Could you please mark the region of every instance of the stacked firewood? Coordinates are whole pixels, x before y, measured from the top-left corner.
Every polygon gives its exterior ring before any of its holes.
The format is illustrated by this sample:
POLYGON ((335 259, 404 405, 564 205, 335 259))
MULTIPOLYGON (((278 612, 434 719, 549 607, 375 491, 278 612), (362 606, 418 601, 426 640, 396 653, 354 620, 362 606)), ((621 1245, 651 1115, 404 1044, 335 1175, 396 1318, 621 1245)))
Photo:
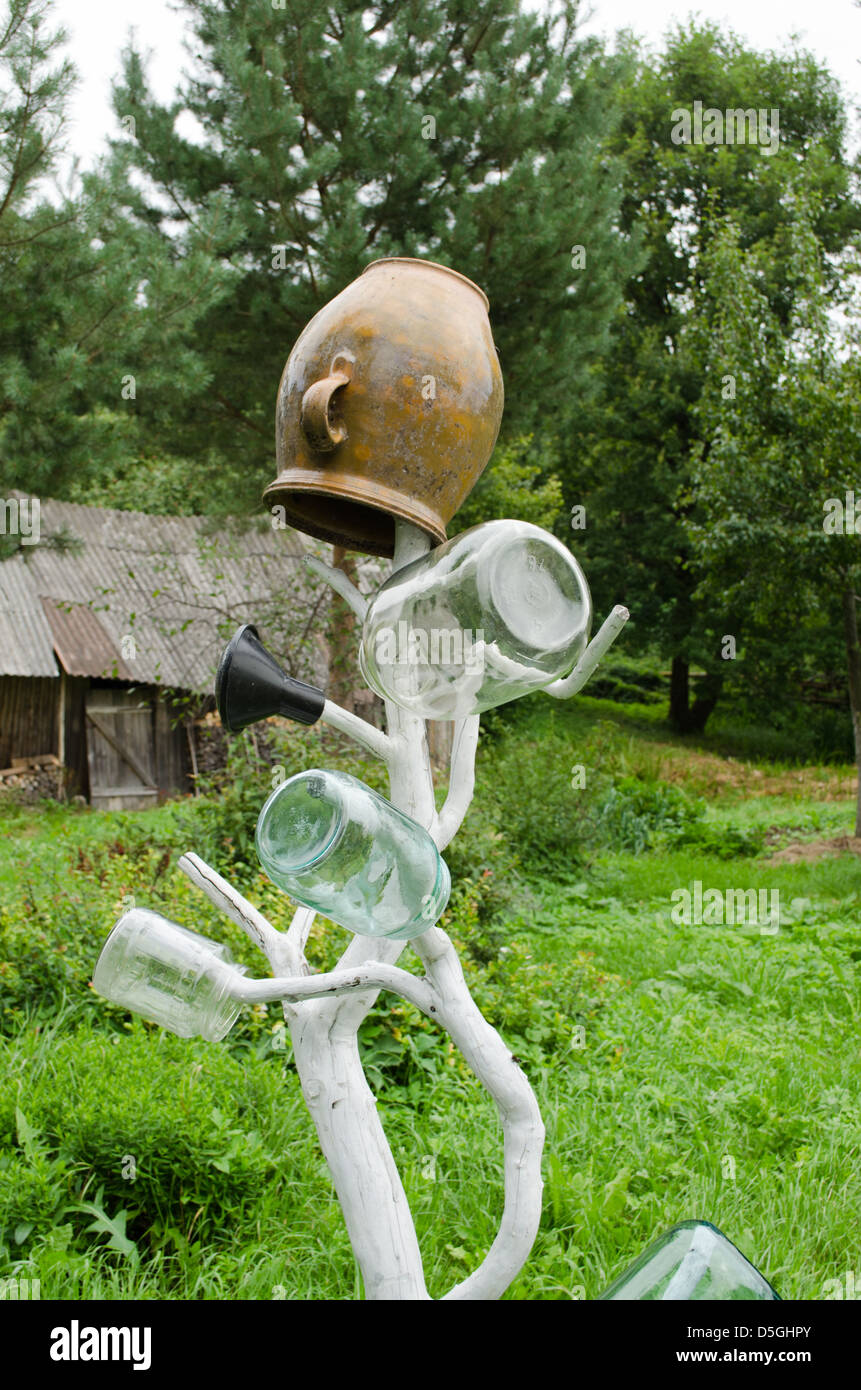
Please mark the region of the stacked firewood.
POLYGON ((13 796, 17 799, 30 803, 45 799, 56 799, 63 793, 63 768, 55 754, 46 754, 37 756, 13 758, 11 767, 0 770, 0 796, 13 796))

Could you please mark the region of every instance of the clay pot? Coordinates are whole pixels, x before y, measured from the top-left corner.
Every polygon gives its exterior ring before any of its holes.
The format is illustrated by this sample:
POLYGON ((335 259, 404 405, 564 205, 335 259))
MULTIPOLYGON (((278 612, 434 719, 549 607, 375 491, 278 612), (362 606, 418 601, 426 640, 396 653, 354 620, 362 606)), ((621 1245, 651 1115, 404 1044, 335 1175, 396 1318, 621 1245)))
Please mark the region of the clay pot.
POLYGON ((478 287, 457 272, 428 261, 397 257, 375 262, 312 319, 294 345, 280 381, 276 418, 278 477, 264 492, 269 507, 283 506, 283 520, 299 530, 347 548, 392 557, 396 517, 416 524, 438 543, 446 540, 446 525, 467 496, 489 460, 497 436, 503 407, 503 383, 488 317, 488 299, 478 287))

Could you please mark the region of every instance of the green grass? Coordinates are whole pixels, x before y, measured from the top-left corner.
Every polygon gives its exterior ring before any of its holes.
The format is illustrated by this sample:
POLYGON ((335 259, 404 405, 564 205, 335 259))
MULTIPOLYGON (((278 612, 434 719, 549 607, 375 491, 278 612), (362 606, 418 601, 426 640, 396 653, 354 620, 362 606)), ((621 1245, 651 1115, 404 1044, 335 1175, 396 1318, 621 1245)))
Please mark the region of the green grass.
POLYGON ((780 729, 768 724, 756 724, 720 707, 702 734, 672 734, 667 728, 667 700, 621 701, 584 694, 566 702, 550 701, 543 695, 531 695, 491 713, 491 721, 518 728, 529 727, 535 735, 551 726, 564 727, 573 735, 585 739, 597 721, 611 721, 635 740, 641 755, 645 755, 649 745, 715 753, 723 757, 746 760, 771 769, 790 769, 801 765, 831 767, 846 761, 831 745, 823 752, 818 741, 806 735, 805 729, 780 729))
MULTIPOLYGON (((652 1239, 677 1221, 701 1216, 722 1228, 787 1298, 821 1299, 826 1282, 861 1268, 857 1234, 861 1199, 861 1093, 859 999, 861 964, 861 860, 846 854, 811 862, 771 863, 764 853, 721 858, 691 844, 665 842, 632 854, 574 844, 546 873, 511 859, 515 893, 492 900, 464 881, 446 925, 460 944, 473 993, 525 1065, 538 1095, 547 1130, 544 1216, 532 1256, 506 1296, 526 1300, 594 1298, 652 1239), (674 925, 671 894, 697 880, 708 887, 779 889, 783 919, 775 936, 750 927, 674 925)), ((274 1011, 246 1017, 225 1045, 182 1041, 109 1009, 86 991, 86 972, 125 893, 245 949, 238 934, 190 889, 174 868, 188 807, 170 806, 128 818, 61 808, 5 812, 2 816, 0 994, 6 1033, 0 1052, 0 1276, 39 1277, 47 1298, 339 1299, 362 1296, 347 1235, 274 1011), (38 939, 30 955, 22 933, 30 922, 38 939)), ((492 1104, 440 1034, 408 1007, 385 995, 363 1031, 366 1063, 417 1224, 430 1291, 437 1297, 476 1265, 495 1236, 502 1198, 500 1129, 492 1104)), ((662 759, 672 754, 700 790, 702 744, 670 739, 634 706, 578 700, 554 716, 535 702, 483 742, 474 820, 470 850, 480 856, 505 799, 498 772, 529 745, 574 761, 600 716, 616 728, 615 760, 627 778, 653 779, 662 759)), ((707 802, 706 822, 743 830, 783 827, 789 838, 832 837, 852 830, 853 802, 783 788, 755 797, 730 784, 707 802)), ((546 814, 547 772, 539 762, 520 788, 537 819, 546 814)), ((270 911, 285 911, 260 877, 245 871, 247 890, 270 911)), ((334 954, 333 934, 320 927, 313 947, 321 964, 334 954)))

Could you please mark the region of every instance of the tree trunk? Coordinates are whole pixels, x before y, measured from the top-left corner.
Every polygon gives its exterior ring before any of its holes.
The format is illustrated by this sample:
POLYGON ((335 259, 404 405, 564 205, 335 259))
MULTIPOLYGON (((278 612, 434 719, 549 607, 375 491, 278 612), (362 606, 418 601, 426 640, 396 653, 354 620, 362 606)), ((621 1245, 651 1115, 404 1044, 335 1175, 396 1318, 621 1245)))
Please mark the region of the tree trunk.
POLYGON ((689 663, 680 657, 674 657, 672 662, 670 684, 670 703, 669 722, 675 731, 683 734, 702 733, 718 701, 724 678, 721 672, 708 672, 699 684, 693 705, 690 701, 689 663))
POLYGON ((703 679, 699 682, 696 696, 690 711, 689 720, 689 728, 691 732, 700 733, 704 731, 707 721, 717 704, 723 683, 723 674, 719 672, 707 672, 703 679))
MULTIPOLYGON (((357 641, 355 632, 356 618, 351 608, 337 592, 332 593, 328 622, 329 674, 327 694, 331 700, 350 712, 355 712, 355 692, 361 683, 356 660, 357 641)), ((355 558, 342 547, 333 546, 333 565, 344 572, 355 585, 357 578, 355 558)))
POLYGON ((684 733, 688 732, 688 722, 690 713, 689 700, 689 665, 682 657, 674 656, 671 664, 669 722, 676 732, 684 733))
MULTIPOLYGON (((290 1023, 295 1058, 305 1099, 335 1186, 369 1301, 428 1300, 422 1261, 408 1200, 377 1110, 377 1104, 362 1067, 355 1024, 340 1019, 344 1004, 339 999, 315 1001, 316 1008, 284 1009, 290 1023)), ((404 943, 384 943, 377 955, 389 963, 404 943)), ((372 1004, 377 994, 369 990, 359 1006, 364 1014, 372 1004)))
POLYGON ((855 757, 858 778, 856 805, 855 837, 861 836, 861 647, 859 643, 855 589, 849 588, 843 591, 842 600, 845 642, 847 658, 849 697, 852 720, 855 757))
POLYGON ((427 721, 427 729, 429 750, 432 766, 438 771, 447 769, 450 763, 453 743, 454 721, 427 721))

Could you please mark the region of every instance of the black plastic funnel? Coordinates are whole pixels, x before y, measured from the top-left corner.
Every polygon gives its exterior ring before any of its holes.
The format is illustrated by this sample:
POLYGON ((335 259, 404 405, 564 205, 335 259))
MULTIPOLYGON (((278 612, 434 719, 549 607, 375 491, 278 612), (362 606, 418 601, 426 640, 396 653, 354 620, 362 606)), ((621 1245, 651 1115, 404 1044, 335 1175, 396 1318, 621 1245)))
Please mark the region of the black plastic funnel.
POLYGON ((218 710, 223 727, 233 734, 253 723, 278 714, 304 724, 313 724, 320 718, 325 704, 325 694, 315 687, 290 677, 274 659, 259 640, 257 629, 252 624, 244 624, 236 633, 225 648, 216 673, 215 692, 218 710))

